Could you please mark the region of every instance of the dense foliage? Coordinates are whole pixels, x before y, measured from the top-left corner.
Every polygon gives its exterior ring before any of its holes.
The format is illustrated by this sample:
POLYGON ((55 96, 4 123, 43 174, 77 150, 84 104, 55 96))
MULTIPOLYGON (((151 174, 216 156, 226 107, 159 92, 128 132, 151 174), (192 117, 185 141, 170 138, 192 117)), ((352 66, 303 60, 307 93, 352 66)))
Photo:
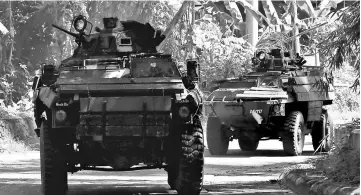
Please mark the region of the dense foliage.
MULTIPOLYGON (((13 101, 18 102, 28 91, 28 85, 35 70, 40 68, 41 62, 58 64, 61 60, 70 56, 76 46, 74 38, 53 28, 50 24, 55 24, 65 29, 71 29, 71 21, 74 16, 80 14, 85 16, 96 26, 101 27, 101 18, 115 16, 122 20, 136 20, 140 22, 148 22, 157 29, 165 30, 175 15, 177 11, 166 2, 160 1, 137 2, 127 1, 114 2, 100 1, 72 1, 46 2, 15 1, 17 2, 0 2, 0 21, 10 30, 9 34, 1 36, 0 75, 1 82, 0 89, 4 93, 5 104, 10 105, 13 101)), ((203 76, 205 81, 210 81, 210 75, 213 79, 235 76, 245 71, 251 53, 247 44, 242 38, 234 38, 231 33, 226 34, 221 32, 217 18, 217 13, 210 13, 209 20, 204 20, 204 17, 198 17, 196 21, 192 14, 194 8, 190 6, 185 15, 180 18, 160 52, 171 53, 177 60, 184 60, 188 58, 198 58, 201 63, 203 76)), ((227 28, 223 24, 222 28, 227 28)))
POLYGON ((341 11, 338 15, 336 19, 337 23, 335 30, 331 31, 320 44, 321 46, 321 51, 326 57, 326 62, 328 66, 330 71, 332 71, 337 68, 343 67, 346 63, 351 64, 357 72, 353 86, 355 89, 359 86, 360 68, 360 6, 360 2, 358 1, 352 5, 341 11))
POLYGON ((72 53, 76 46, 74 39, 70 36, 53 28, 51 25, 55 24, 61 27, 69 30, 71 26, 71 22, 74 16, 80 14, 85 16, 96 26, 100 26, 102 17, 115 16, 122 20, 137 20, 141 22, 148 22, 157 28, 164 30, 169 22, 173 17, 175 12, 167 3, 154 1, 144 2, 138 2, 124 1, 120 2, 92 1, 57 1, 53 2, 45 1, 2 1, 0 4, 0 21, 6 28, 10 29, 10 33, 6 34, 0 32, 0 89, 1 99, 5 99, 5 105, 11 105, 13 101, 18 102, 27 92, 29 88, 28 84, 35 70, 40 68, 40 63, 51 63, 58 64, 63 59, 69 57, 72 53))
MULTIPOLYGON (((71 55, 76 46, 74 38, 53 28, 50 24, 55 24, 66 29, 71 29, 71 21, 75 15, 81 14, 85 16, 96 26, 102 27, 100 22, 103 17, 115 16, 122 20, 136 20, 142 22, 148 22, 154 27, 164 31, 168 29, 179 8, 172 5, 166 1, 0 1, 0 22, 10 33, 0 30, 0 99, 4 99, 7 106, 28 96, 29 83, 35 70, 40 68, 40 63, 58 63, 71 55)), ((259 11, 254 10, 245 0, 234 2, 226 2, 199 1, 197 6, 190 2, 184 14, 179 17, 168 37, 160 51, 164 53, 170 53, 178 60, 193 58, 199 59, 201 66, 201 79, 207 83, 214 79, 221 79, 229 77, 236 77, 250 70, 250 60, 253 51, 245 39, 245 10, 258 19, 263 33, 257 47, 265 47, 279 45, 290 49, 292 45, 289 38, 292 34, 292 6, 297 6, 299 14, 296 23, 301 32, 317 24, 327 21, 327 17, 313 10, 312 6, 317 6, 321 11, 328 7, 322 3, 300 3, 294 4, 287 1, 260 1, 259 11), (280 40, 288 40, 288 42, 277 42, 280 40)), ((359 10, 349 10, 339 17, 339 26, 328 25, 301 35, 302 52, 313 51, 326 36, 333 37, 336 41, 331 43, 323 42, 324 45, 331 44, 331 48, 342 48, 336 45, 348 45, 335 55, 330 55, 330 51, 323 50, 324 58, 329 62, 335 62, 338 68, 341 61, 351 55, 350 50, 359 50, 359 31, 352 31, 359 23, 359 10), (329 34, 330 30, 338 29, 333 33, 329 34), (338 36, 347 33, 351 36, 338 36), (330 56, 337 59, 331 60, 330 56)), ((359 3, 353 7, 359 8, 359 3)), ((359 60, 355 64, 359 66, 359 60)), ((333 7, 338 8, 336 3, 333 7)))

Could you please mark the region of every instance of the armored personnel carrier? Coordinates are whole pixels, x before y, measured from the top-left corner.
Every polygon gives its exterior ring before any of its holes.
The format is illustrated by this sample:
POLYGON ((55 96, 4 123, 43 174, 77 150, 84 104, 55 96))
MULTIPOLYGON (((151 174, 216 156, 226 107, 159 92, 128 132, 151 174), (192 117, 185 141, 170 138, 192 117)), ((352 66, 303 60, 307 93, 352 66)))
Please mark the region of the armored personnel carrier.
POLYGON ((171 55, 157 53, 156 48, 165 38, 159 30, 155 31, 152 25, 139 23, 135 21, 120 21, 116 18, 103 18, 104 29, 95 28, 95 33, 91 33, 93 29, 92 24, 80 15, 73 20, 73 25, 77 33, 71 32, 54 25, 58 29, 75 37, 78 46, 71 57, 64 60, 58 65, 44 64, 40 74, 35 77, 33 87, 36 95, 34 101, 36 123, 38 127, 36 131, 40 137, 41 173, 42 191, 44 195, 65 195, 68 189, 67 178, 67 173, 83 170, 103 170, 126 171, 144 169, 164 168, 168 173, 168 182, 171 188, 177 190, 179 194, 192 195, 201 193, 203 179, 203 132, 199 117, 202 112, 202 95, 198 87, 199 73, 197 61, 188 60, 184 63, 175 61, 171 55), (186 74, 178 70, 182 65, 187 67, 186 74))
POLYGON ((324 106, 332 104, 334 94, 332 86, 324 86, 325 82, 320 73, 320 67, 314 66, 306 66, 306 61, 297 54, 294 58, 291 52, 284 52, 276 48, 270 52, 258 51, 252 60, 256 70, 238 78, 215 81, 218 85, 218 89, 212 92, 205 101, 205 106, 208 119, 206 134, 209 151, 213 155, 221 155, 226 154, 230 140, 237 139, 241 150, 246 151, 256 151, 260 140, 277 139, 282 141, 284 150, 286 154, 296 156, 302 154, 304 145, 305 135, 311 134, 314 148, 323 151, 329 150, 333 134, 333 126, 331 117, 324 106))

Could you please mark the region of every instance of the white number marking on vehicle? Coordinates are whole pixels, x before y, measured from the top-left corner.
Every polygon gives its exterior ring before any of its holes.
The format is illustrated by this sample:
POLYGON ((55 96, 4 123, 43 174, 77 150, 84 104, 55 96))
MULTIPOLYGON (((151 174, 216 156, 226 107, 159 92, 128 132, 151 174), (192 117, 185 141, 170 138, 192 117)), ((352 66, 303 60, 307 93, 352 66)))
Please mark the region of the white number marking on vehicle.
POLYGON ((251 110, 250 109, 250 114, 252 114, 252 112, 256 112, 257 114, 261 114, 262 113, 262 109, 257 110, 255 109, 251 110))

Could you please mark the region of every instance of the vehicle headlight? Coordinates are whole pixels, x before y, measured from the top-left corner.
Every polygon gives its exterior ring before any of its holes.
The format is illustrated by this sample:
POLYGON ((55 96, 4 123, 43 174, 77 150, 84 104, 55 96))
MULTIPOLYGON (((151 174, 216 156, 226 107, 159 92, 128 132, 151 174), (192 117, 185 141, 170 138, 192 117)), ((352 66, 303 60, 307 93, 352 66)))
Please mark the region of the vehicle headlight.
POLYGON ((265 58, 265 54, 263 52, 261 55, 260 53, 259 59, 261 59, 261 60, 265 58))
POLYGON ((87 21, 86 20, 83 16, 79 16, 75 18, 73 22, 73 23, 75 30, 79 31, 77 32, 82 32, 86 29, 87 25, 87 21))
POLYGON ((55 114, 55 118, 57 122, 64 122, 67 117, 67 115, 65 111, 63 110, 57 110, 55 114))
POLYGON ((180 117, 185 118, 186 118, 190 115, 190 111, 188 107, 187 106, 183 106, 179 108, 179 113, 180 117))

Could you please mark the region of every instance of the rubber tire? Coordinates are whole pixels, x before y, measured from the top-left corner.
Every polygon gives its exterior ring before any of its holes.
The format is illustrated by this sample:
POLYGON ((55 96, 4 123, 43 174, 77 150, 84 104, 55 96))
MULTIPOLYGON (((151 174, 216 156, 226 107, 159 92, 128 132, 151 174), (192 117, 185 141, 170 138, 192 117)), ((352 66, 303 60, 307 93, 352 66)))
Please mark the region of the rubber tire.
POLYGON ((179 128, 176 127, 178 126, 173 126, 171 129, 168 141, 168 151, 167 149, 168 157, 168 165, 166 168, 166 169, 168 176, 168 183, 171 189, 174 190, 175 190, 176 186, 176 183, 178 175, 179 163, 178 165, 180 155, 178 153, 174 152, 173 148, 181 148, 180 139, 180 132, 179 128))
POLYGON ((199 195, 202 189, 203 185, 203 178, 204 174, 203 170, 204 164, 204 153, 203 130, 201 124, 201 122, 197 116, 194 116, 191 132, 187 133, 184 130, 181 136, 181 143, 179 163, 178 162, 176 185, 175 187, 179 195, 199 195))
POLYGON ((45 195, 66 195, 68 188, 67 173, 67 169, 65 157, 64 153, 65 145, 64 146, 60 143, 55 141, 57 139, 51 136, 51 116, 50 112, 47 112, 48 119, 42 121, 40 132, 40 155, 41 173, 42 193, 45 195))
POLYGON ((177 182, 176 178, 177 176, 174 169, 169 168, 169 170, 167 170, 168 176, 168 183, 170 187, 171 190, 175 190, 176 188, 176 180, 177 182))
POLYGON ((238 138, 238 142, 239 146, 242 151, 256 151, 259 144, 259 140, 254 140, 247 136, 246 136, 243 135, 238 138))
POLYGON ((284 126, 284 132, 282 139, 284 152, 288 155, 293 156, 297 156, 302 154, 305 140, 305 136, 304 131, 305 127, 304 122, 304 118, 301 112, 299 111, 292 111, 288 116, 285 121, 284 126), (300 140, 297 139, 300 138, 300 140))
POLYGON ((329 114, 327 110, 323 109, 322 112, 321 116, 321 120, 316 122, 311 132, 312 140, 313 147, 315 151, 320 146, 322 139, 324 141, 321 143, 324 145, 320 147, 319 152, 326 152, 330 151, 331 148, 333 143, 334 133, 333 121, 329 114), (329 136, 325 141, 323 138, 328 135, 329 136))
POLYGON ((207 126, 206 137, 209 151, 211 155, 224 155, 227 153, 229 145, 229 139, 225 138, 224 137, 222 129, 221 123, 218 117, 208 117, 207 126))
POLYGON ((177 175, 179 166, 176 165, 174 160, 170 160, 168 163, 168 167, 166 169, 168 176, 167 180, 169 185, 172 190, 175 190, 176 188, 176 184, 178 173, 177 175))

